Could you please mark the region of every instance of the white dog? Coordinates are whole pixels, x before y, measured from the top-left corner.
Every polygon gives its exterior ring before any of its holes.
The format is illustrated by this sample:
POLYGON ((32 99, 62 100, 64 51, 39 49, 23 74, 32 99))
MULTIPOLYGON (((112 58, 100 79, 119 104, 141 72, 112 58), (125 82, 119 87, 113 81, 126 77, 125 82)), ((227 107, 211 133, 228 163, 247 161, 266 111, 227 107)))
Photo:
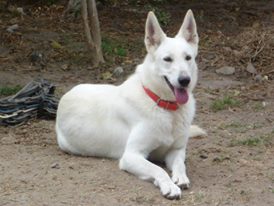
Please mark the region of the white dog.
POLYGON ((162 194, 169 199, 179 199, 181 195, 181 188, 189 187, 190 182, 186 174, 185 161, 186 148, 189 137, 206 134, 203 130, 196 126, 191 126, 195 111, 195 102, 192 93, 197 81, 197 67, 195 60, 198 48, 198 38, 195 21, 192 11, 189 10, 179 31, 175 38, 168 38, 161 28, 153 12, 149 12, 146 23, 145 38, 145 44, 148 53, 143 63, 137 67, 136 72, 120 86, 84 84, 76 86, 61 98, 57 114, 56 130, 58 143, 61 149, 67 152, 80 155, 114 158, 120 159, 119 165, 121 169, 134 174, 142 179, 151 181, 160 188, 162 194), (172 173, 171 179, 165 170, 147 160, 163 160, 172 173))

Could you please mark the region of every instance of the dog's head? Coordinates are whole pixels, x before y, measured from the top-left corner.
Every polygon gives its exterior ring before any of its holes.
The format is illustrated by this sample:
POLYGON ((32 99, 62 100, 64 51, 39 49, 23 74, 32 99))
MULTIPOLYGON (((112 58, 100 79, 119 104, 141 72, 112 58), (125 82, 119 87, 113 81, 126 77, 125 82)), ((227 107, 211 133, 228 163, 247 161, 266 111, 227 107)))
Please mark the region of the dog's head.
POLYGON ((191 10, 189 10, 186 15, 184 19, 183 23, 177 35, 173 38, 169 38, 162 30, 153 12, 149 12, 146 23, 145 38, 145 43, 148 54, 154 62, 156 72, 155 74, 159 75, 161 78, 174 94, 178 103, 183 104, 187 102, 188 98, 188 93, 192 91, 196 85, 197 79, 197 66, 195 60, 198 50, 198 42, 199 40, 196 27, 196 23, 193 14, 191 10))

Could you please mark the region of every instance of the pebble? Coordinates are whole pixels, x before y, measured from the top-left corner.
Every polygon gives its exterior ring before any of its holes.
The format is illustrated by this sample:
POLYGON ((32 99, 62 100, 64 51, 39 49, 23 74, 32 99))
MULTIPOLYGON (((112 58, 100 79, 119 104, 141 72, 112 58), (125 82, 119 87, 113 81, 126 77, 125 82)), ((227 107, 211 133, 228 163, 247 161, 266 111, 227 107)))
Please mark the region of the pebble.
POLYGON ((221 68, 216 70, 216 73, 224 75, 231 75, 235 73, 235 68, 230 66, 225 66, 221 67, 221 68))
POLYGON ((120 67, 116 67, 113 72, 113 75, 116 77, 120 77, 124 72, 123 68, 119 66, 120 67))
POLYGON ((12 33, 16 32, 14 31, 16 30, 19 28, 18 24, 14 24, 14 25, 8 27, 7 30, 8 32, 12 33))
POLYGON ((42 53, 41 53, 37 51, 33 51, 30 56, 31 63, 32 62, 34 62, 41 61, 43 57, 42 53))
POLYGON ((51 168, 56 169, 60 169, 60 165, 57 163, 53 163, 51 166, 51 168))
POLYGON ((255 79, 256 82, 262 82, 263 80, 263 78, 261 74, 257 74, 259 75, 256 75, 254 79, 255 79))
POLYGON ((25 13, 22 7, 18 7, 16 10, 19 14, 24 15, 25 15, 25 13))
POLYGON ((200 157, 202 159, 207 159, 209 157, 205 154, 201 154, 200 157))
POLYGON ((252 74, 257 74, 257 71, 253 64, 250 62, 249 62, 246 68, 246 71, 252 74))

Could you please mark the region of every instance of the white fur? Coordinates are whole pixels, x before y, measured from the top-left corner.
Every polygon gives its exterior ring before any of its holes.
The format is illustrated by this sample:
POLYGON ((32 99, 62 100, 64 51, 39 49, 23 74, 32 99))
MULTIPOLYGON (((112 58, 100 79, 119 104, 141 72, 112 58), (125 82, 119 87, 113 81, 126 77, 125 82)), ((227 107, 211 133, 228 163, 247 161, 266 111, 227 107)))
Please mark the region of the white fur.
POLYGON ((175 38, 168 38, 162 31, 154 14, 150 12, 147 17, 145 42, 148 53, 143 63, 137 67, 136 72, 120 86, 84 84, 76 86, 61 98, 57 113, 56 131, 58 143, 61 149, 67 152, 80 155, 115 158, 120 159, 120 168, 134 174, 142 179, 149 180, 159 187, 163 195, 170 199, 177 199, 181 197, 181 187, 189 187, 190 182, 186 174, 185 163, 185 154, 189 135, 204 135, 203 130, 191 125, 195 112, 195 102, 192 93, 197 81, 197 67, 195 61, 198 45, 198 39, 195 21, 191 11, 188 11, 181 29, 175 38), (177 78, 182 74, 191 76, 191 82, 188 88, 189 100, 176 111, 171 111, 160 108, 147 95, 143 89, 143 85, 150 89, 163 99, 174 101, 175 96, 163 78, 164 74, 173 86, 178 87, 177 78), (165 161, 167 166, 172 172, 171 179, 167 172, 146 159, 165 161), (162 59, 168 55, 174 60, 168 63, 162 59), (192 59, 187 62, 185 58, 186 55, 191 55, 192 59), (195 41, 190 36, 196 37, 195 41))

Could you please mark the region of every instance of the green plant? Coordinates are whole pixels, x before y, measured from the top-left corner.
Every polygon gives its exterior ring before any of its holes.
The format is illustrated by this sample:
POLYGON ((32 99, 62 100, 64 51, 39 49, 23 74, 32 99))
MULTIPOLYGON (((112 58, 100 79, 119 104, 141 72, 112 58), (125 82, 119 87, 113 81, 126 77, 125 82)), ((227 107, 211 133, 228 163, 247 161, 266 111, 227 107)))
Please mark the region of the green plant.
POLYGON ((220 163, 224 162, 226 160, 230 160, 230 157, 228 156, 222 155, 222 154, 218 156, 213 159, 213 162, 220 163))
POLYGON ((232 98, 233 97, 227 96, 223 97, 225 98, 215 100, 211 105, 211 109, 216 112, 216 111, 225 110, 223 109, 228 109, 230 107, 235 107, 240 105, 240 101, 232 98))
POLYGON ((7 96, 15 94, 20 90, 22 89, 22 87, 18 85, 11 87, 4 86, 6 87, 0 87, 0 96, 7 96))
POLYGON ((127 50, 123 47, 117 42, 112 40, 112 41, 106 38, 103 38, 102 43, 102 49, 104 54, 111 55, 117 55, 123 57, 127 55, 127 50))
POLYGON ((257 102, 253 107, 253 109, 257 112, 263 110, 264 108, 263 104, 261 102, 257 102))
POLYGON ((124 56, 122 57, 126 56, 127 53, 125 49, 121 47, 119 47, 115 49, 115 53, 119 56, 124 56))
POLYGON ((239 128, 246 127, 248 126, 244 125, 240 122, 232 122, 232 123, 222 126, 227 129, 228 128, 239 128))
POLYGON ((200 202, 205 198, 205 194, 201 191, 200 191, 196 193, 195 192, 195 196, 194 199, 195 197, 195 202, 200 202))
POLYGON ((250 130, 258 129, 263 127, 264 125, 260 123, 256 123, 258 122, 251 124, 245 124, 245 122, 235 121, 237 122, 232 122, 228 124, 221 124, 217 127, 220 129, 227 129, 235 132, 244 133, 250 130))
POLYGON ((256 145, 262 144, 262 139, 258 137, 253 137, 255 138, 249 138, 244 140, 240 140, 237 142, 239 146, 240 145, 253 146, 258 146, 256 145))
POLYGON ((234 140, 231 142, 231 146, 243 145, 246 146, 257 146, 261 145, 268 146, 273 145, 274 135, 272 132, 270 134, 266 134, 258 137, 252 137, 242 140, 234 140))

